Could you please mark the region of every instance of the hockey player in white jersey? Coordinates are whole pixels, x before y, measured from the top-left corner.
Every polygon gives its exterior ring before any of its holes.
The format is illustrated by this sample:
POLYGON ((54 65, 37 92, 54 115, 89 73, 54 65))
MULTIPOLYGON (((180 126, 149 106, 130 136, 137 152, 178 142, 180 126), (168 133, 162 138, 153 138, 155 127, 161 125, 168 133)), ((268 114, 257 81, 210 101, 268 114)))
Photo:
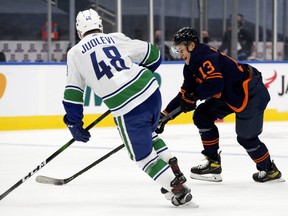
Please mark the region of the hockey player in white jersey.
POLYGON ((176 206, 182 205, 188 203, 192 203, 192 196, 188 187, 184 183, 186 179, 180 170, 177 162, 177 158, 173 157, 162 139, 160 139, 154 131, 157 127, 161 108, 161 97, 158 84, 152 73, 161 64, 161 56, 159 50, 150 43, 138 40, 133 40, 120 33, 103 34, 102 19, 94 9, 84 10, 79 12, 76 18, 76 28, 81 41, 69 50, 67 57, 67 81, 64 94, 63 104, 66 112, 64 120, 75 140, 85 142, 89 141, 90 133, 83 128, 83 94, 86 84, 93 90, 95 94, 101 97, 104 102, 111 111, 113 115, 121 137, 132 160, 156 182, 162 186, 161 192, 171 195, 171 202, 176 206))

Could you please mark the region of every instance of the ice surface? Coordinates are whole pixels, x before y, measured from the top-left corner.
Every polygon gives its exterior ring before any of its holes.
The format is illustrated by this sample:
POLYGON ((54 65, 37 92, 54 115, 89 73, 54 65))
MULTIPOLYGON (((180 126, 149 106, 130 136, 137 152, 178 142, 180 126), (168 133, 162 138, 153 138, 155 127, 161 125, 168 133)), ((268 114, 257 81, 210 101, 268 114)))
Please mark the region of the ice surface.
MULTIPOLYGON (((178 160, 182 170, 188 179, 187 183, 192 190, 193 200, 199 204, 199 208, 192 208, 188 206, 174 207, 160 192, 160 186, 155 183, 130 160, 125 148, 121 150, 64 186, 44 185, 35 182, 35 176, 42 175, 59 178, 66 178, 76 173, 113 149, 122 144, 118 132, 115 127, 103 128, 96 127, 91 130, 92 139, 87 143, 74 143, 39 171, 0 201, 0 216, 31 216, 35 215, 44 216, 126 216, 210 216, 231 216, 256 215, 267 216, 288 214, 288 178, 287 174, 288 156, 288 122, 265 122, 264 131, 260 138, 268 147, 271 155, 277 166, 281 170, 286 182, 282 183, 255 183, 252 179, 252 175, 256 170, 254 162, 248 157, 244 149, 237 143, 233 123, 219 123, 220 139, 222 154, 223 182, 216 183, 193 180, 189 178, 189 171, 192 165, 197 165, 203 158, 201 154, 202 146, 196 127, 192 124, 184 125, 168 125, 161 136, 178 160)), ((70 140, 71 136, 67 129, 61 130, 7 131, 0 132, 0 194, 2 194, 70 140)))

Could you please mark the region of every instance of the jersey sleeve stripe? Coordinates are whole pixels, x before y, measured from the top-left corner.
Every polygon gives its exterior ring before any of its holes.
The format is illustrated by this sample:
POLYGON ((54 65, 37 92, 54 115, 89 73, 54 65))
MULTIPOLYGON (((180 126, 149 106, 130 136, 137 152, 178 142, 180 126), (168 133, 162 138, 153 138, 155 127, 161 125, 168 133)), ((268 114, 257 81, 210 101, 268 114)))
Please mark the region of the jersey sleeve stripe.
POLYGON ((149 43, 148 42, 148 47, 147 52, 143 60, 140 64, 140 65, 149 66, 150 66, 158 62, 161 58, 161 54, 159 50, 160 49, 158 49, 153 45, 149 43))
POLYGON ((160 51, 154 46, 155 45, 150 44, 151 48, 148 58, 143 64, 148 66, 152 65, 157 62, 158 62, 161 57, 160 51))
POLYGON ((140 61, 140 65, 143 64, 145 64, 147 58, 149 57, 151 48, 150 49, 150 45, 151 44, 147 43, 147 51, 142 61, 141 63, 140 61))
POLYGON ((76 86, 70 85, 68 85, 64 88, 67 89, 76 89, 82 92, 83 92, 85 91, 80 88, 76 86))
POLYGON ((78 104, 82 104, 83 102, 83 91, 80 90, 76 88, 66 88, 64 92, 64 99, 63 99, 64 101, 78 104))

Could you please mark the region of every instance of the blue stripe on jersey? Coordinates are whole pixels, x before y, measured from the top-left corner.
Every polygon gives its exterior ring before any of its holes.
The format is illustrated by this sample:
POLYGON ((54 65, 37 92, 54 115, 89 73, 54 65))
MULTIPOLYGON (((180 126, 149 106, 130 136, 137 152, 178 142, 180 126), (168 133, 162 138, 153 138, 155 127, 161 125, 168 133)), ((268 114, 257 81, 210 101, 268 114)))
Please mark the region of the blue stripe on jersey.
POLYGON ((121 105, 123 106, 120 106, 114 109, 109 109, 113 112, 114 111, 116 111, 122 108, 132 101, 136 98, 137 98, 146 92, 147 88, 148 90, 150 86, 156 81, 157 81, 154 77, 146 87, 145 89, 144 89, 133 97, 126 101, 127 102, 121 105))
POLYGON ((151 48, 149 43, 147 43, 147 47, 148 45, 147 50, 147 51, 144 58, 140 64, 138 65, 143 65, 143 63, 147 60, 150 53, 151 48))
POLYGON ((85 91, 80 88, 76 86, 71 85, 67 85, 65 88, 65 89, 70 88, 78 89, 79 90, 84 93, 84 92, 85 91))
POLYGON ((101 98, 104 100, 116 94, 126 87, 127 86, 134 82, 136 80, 137 80, 140 75, 145 72, 146 69, 144 67, 143 69, 139 71, 139 72, 135 77, 120 88, 113 92, 101 98))

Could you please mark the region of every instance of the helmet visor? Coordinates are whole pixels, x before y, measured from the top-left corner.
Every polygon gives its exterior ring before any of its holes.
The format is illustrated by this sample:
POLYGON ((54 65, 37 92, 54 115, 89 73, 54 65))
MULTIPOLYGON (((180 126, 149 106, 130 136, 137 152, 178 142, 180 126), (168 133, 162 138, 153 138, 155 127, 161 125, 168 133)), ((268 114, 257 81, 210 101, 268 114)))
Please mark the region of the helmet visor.
POLYGON ((179 54, 180 52, 177 48, 176 46, 178 45, 173 44, 171 47, 172 52, 176 54, 179 54))

